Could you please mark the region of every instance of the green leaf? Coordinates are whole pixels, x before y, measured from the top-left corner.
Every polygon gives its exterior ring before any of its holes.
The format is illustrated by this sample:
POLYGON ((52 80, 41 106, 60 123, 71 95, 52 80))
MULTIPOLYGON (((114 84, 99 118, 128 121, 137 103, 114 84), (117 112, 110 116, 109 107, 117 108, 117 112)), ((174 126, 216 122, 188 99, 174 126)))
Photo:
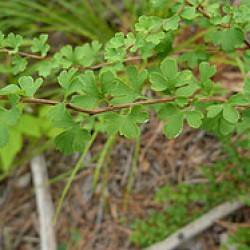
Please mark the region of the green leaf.
POLYGON ((189 103, 189 99, 186 97, 182 96, 178 96, 177 98, 176 96, 174 103, 178 105, 176 106, 182 107, 182 108, 188 105, 189 103))
POLYGON ((198 48, 195 51, 195 49, 191 51, 185 52, 177 59, 181 62, 186 62, 188 67, 192 69, 196 68, 196 67, 199 63, 203 61, 208 60, 208 55, 205 51, 198 48))
POLYGON ((12 62, 11 62, 13 66, 12 67, 12 71, 15 76, 17 74, 24 71, 25 70, 28 63, 26 59, 19 56, 15 56, 12 60, 12 62))
POLYGON ((15 84, 10 84, 0 89, 0 94, 3 95, 18 94, 20 92, 20 88, 15 84))
POLYGON ((120 116, 121 121, 118 123, 120 123, 120 127, 119 130, 120 134, 125 136, 128 138, 138 138, 138 137, 140 134, 140 129, 137 124, 140 123, 140 124, 145 122, 148 118, 148 114, 147 113, 142 111, 142 108, 138 106, 139 107, 134 107, 131 111, 129 115, 124 115, 120 116))
POLYGON ((38 89, 39 89, 43 82, 42 78, 39 78, 34 81, 32 77, 30 76, 23 76, 19 78, 18 82, 21 88, 24 92, 24 95, 30 97, 34 96, 34 95, 38 89))
POLYGON ((0 48, 4 47, 4 35, 0 30, 0 48))
POLYGON ((237 123, 236 127, 237 125, 237 132, 240 134, 246 132, 246 130, 250 129, 250 117, 243 117, 241 121, 238 123, 237 123))
POLYGON ((167 59, 163 60, 160 66, 161 71, 163 74, 165 78, 170 79, 175 79, 178 75, 178 67, 176 59, 172 58, 165 58, 167 59))
POLYGON ((177 84, 175 86, 177 87, 185 85, 190 85, 195 83, 196 82, 193 75, 192 71, 188 70, 183 70, 185 71, 181 71, 178 76, 177 80, 177 84))
POLYGON ((145 38, 145 34, 139 33, 136 37, 136 42, 134 47, 132 48, 131 49, 132 52, 136 52, 138 48, 140 50, 141 58, 146 60, 149 57, 153 55, 153 51, 156 45, 146 41, 145 38))
POLYGON ((81 129, 78 127, 74 127, 70 129, 65 131, 60 134, 55 138, 55 142, 56 148, 62 152, 67 155, 71 154, 75 152, 79 152, 83 151, 84 148, 87 141, 90 140, 90 136, 87 130, 81 129))
POLYGON ((124 33, 120 32, 116 33, 114 37, 110 39, 106 45, 106 48, 110 48, 117 49, 123 47, 123 46, 125 42, 125 40, 124 33))
POLYGON ((223 106, 219 104, 217 105, 212 105, 207 108, 208 114, 207 112, 207 117, 209 118, 213 118, 217 116, 222 111, 223 107, 223 106))
POLYGON ((207 35, 208 40, 212 40, 213 43, 217 45, 220 45, 223 50, 227 52, 231 52, 235 50, 234 49, 242 45, 244 41, 244 34, 242 30, 238 28, 232 28, 228 29, 224 29, 221 31, 212 32, 207 35))
POLYGON ((126 47, 130 47, 133 48, 135 44, 136 41, 135 34, 131 32, 127 33, 127 35, 125 41, 125 45, 126 47))
POLYGON ((58 65, 58 66, 62 66, 62 67, 67 69, 75 63, 75 55, 72 46, 68 45, 61 48, 61 50, 57 53, 55 54, 53 58, 58 65))
POLYGON ((138 126, 130 119, 124 119, 122 123, 122 125, 119 130, 120 134, 126 136, 128 138, 137 138, 140 134, 140 130, 138 126))
POLYGON ((196 84, 190 84, 190 85, 178 88, 175 93, 177 97, 178 96, 179 98, 179 96, 188 97, 194 94, 197 89, 199 89, 199 86, 196 84))
POLYGON ((106 48, 105 51, 105 58, 108 62, 113 63, 120 63, 118 62, 122 63, 123 62, 126 55, 126 51, 125 48, 114 49, 112 48, 106 48))
POLYGON ((167 137, 171 139, 174 138, 175 138, 179 135, 180 135, 183 129, 183 122, 184 118, 182 113, 178 113, 169 117, 166 124, 164 128, 164 132, 167 137))
POLYGON ((129 117, 133 122, 138 123, 145 123, 148 119, 148 114, 147 112, 143 110, 143 106, 137 106, 133 107, 129 115, 129 117))
POLYGON ((179 25, 180 17, 178 16, 173 16, 169 18, 165 20, 164 19, 163 25, 163 29, 167 31, 172 30, 177 30, 179 25))
POLYGON ((233 132, 235 128, 235 124, 233 124, 222 118, 221 120, 220 118, 220 126, 219 124, 220 133, 223 135, 228 135, 233 132))
POLYGON ((122 103, 132 102, 139 97, 140 97, 140 92, 139 94, 136 90, 135 92, 134 89, 126 83, 121 81, 116 81, 115 85, 114 85, 110 91, 110 93, 113 97, 114 98, 110 101, 112 105, 113 104, 117 104, 122 103))
POLYGON ((71 87, 70 86, 74 80, 75 79, 75 75, 77 71, 77 69, 73 68, 71 68, 71 69, 67 71, 68 70, 63 70, 58 77, 58 81, 61 86, 66 90, 67 90, 71 87))
POLYGON ((99 55, 98 55, 102 46, 98 41, 94 41, 90 44, 91 43, 86 43, 82 46, 79 46, 74 49, 69 45, 65 46, 57 53, 55 55, 53 59, 55 60, 57 65, 67 69, 72 66, 78 65, 82 65, 84 67, 89 67, 95 63, 98 59, 99 55))
POLYGON ((166 79, 162 76, 163 75, 157 72, 154 72, 150 74, 150 78, 149 79, 152 84, 152 89, 155 91, 162 91, 167 89, 168 87, 166 79))
POLYGON ((223 116, 225 120, 229 122, 235 124, 233 123, 237 123, 240 117, 239 113, 232 105, 228 104, 224 104, 223 107, 223 116))
POLYGON ((79 73, 78 75, 77 73, 77 69, 73 68, 70 68, 72 69, 62 71, 58 77, 58 81, 65 91, 64 92, 64 96, 65 98, 69 95, 75 92, 81 93, 82 91, 82 86, 79 73))
POLYGON ((39 138, 41 135, 41 128, 40 130, 41 123, 42 121, 38 118, 27 114, 23 114, 20 118, 20 119, 17 126, 16 127, 17 130, 21 132, 21 133, 25 135, 30 136, 37 138, 39 138))
POLYGON ((3 124, 0 124, 0 148, 4 147, 8 142, 9 136, 7 127, 3 124))
POLYGON ((103 124, 101 124, 101 131, 104 131, 110 134, 118 132, 123 120, 123 118, 120 114, 113 112, 108 112, 103 114, 102 114, 98 117, 101 117, 103 121, 103 124))
POLYGON ((51 47, 47 44, 48 36, 47 34, 42 34, 38 37, 40 38, 34 38, 32 41, 31 51, 34 52, 38 52, 40 53, 42 57, 46 56, 50 48, 51 47))
POLYGON ((10 129, 8 130, 9 134, 9 139, 7 144, 2 148, 0 148, 0 155, 4 172, 8 172, 12 163, 15 158, 16 154, 21 150, 22 146, 22 137, 19 131, 18 131, 14 129, 10 129))
POLYGON ((250 78, 246 78, 244 82, 244 86, 243 90, 245 94, 250 94, 250 78))
MULTIPOLYGON (((106 94, 109 94, 113 91, 111 91, 115 85, 116 83, 116 77, 114 73, 108 69, 109 70, 106 70, 100 71, 99 75, 99 79, 101 83, 101 91, 106 94)), ((95 78, 94 72, 92 72, 90 76, 92 80, 90 82, 91 84, 89 85, 93 85, 96 86, 95 81, 96 81, 95 78)), ((97 89, 93 90, 96 94, 100 91, 96 88, 97 89)))
POLYGON ((202 62, 199 66, 200 78, 202 82, 204 82, 211 78, 216 72, 216 68, 215 65, 208 65, 210 64, 206 62, 202 62))
POLYGON ((0 108, 0 123, 5 125, 7 126, 11 126, 15 125, 20 117, 21 114, 19 109, 16 107, 14 107, 10 109, 9 110, 4 108, 0 108))
POLYGON ((12 48, 14 53, 18 52, 19 47, 22 45, 23 41, 23 40, 22 36, 18 35, 13 34, 15 33, 10 33, 5 40, 5 46, 12 48))
POLYGON ((64 104, 61 103, 51 108, 48 114, 48 117, 51 121, 54 126, 60 128, 68 128, 74 126, 74 122, 70 114, 67 109, 66 109, 64 104))
POLYGON ((73 96, 71 102, 73 104, 80 107, 88 109, 92 109, 96 107, 97 107, 97 103, 98 99, 96 97, 88 95, 82 95, 80 96, 73 96))
POLYGON ((181 14, 181 17, 188 20, 192 20, 196 18, 197 16, 196 9, 195 7, 191 7, 187 6, 188 7, 185 7, 181 14))
POLYGON ((241 93, 237 93, 237 94, 230 96, 229 101, 228 99, 228 103, 232 104, 233 105, 248 105, 250 102, 250 96, 248 95, 243 94, 241 93))
POLYGON ((83 74, 79 75, 78 80, 81 84, 81 88, 84 93, 90 96, 94 97, 99 98, 101 94, 96 84, 96 78, 94 72, 92 70, 88 70, 83 74))
POLYGON ((137 24, 136 22, 135 28, 137 32, 143 32, 148 33, 160 27, 162 20, 160 17, 154 16, 140 16, 138 22, 137 24))
POLYGON ((179 109, 172 103, 166 103, 168 104, 164 104, 159 111, 159 117, 161 120, 165 120, 169 118, 171 116, 176 115, 174 114, 179 113, 179 109))
POLYGON ((202 124, 202 120, 204 117, 203 113, 201 111, 197 111, 198 110, 194 111, 188 111, 186 112, 186 116, 187 122, 189 126, 195 128, 199 128, 202 124))
POLYGON ((171 58, 167 58, 160 64, 161 73, 157 72, 154 72, 150 74, 150 79, 149 79, 152 84, 152 89, 156 91, 162 91, 170 88, 170 89, 174 87, 178 82, 178 78, 180 75, 180 73, 178 71, 178 67, 176 59, 171 58))
POLYGON ((102 46, 98 41, 93 41, 91 44, 87 43, 82 46, 76 47, 74 54, 75 54, 76 61, 81 65, 85 67, 87 67, 91 66, 95 62, 99 52, 102 46))
POLYGON ((45 60, 47 61, 42 61, 37 64, 37 69, 39 76, 46 77, 47 77, 51 74, 52 70, 56 67, 55 66, 53 62, 53 60, 45 60))
POLYGON ((148 117, 148 113, 144 112, 142 107, 138 106, 133 108, 132 109, 129 114, 124 115, 122 114, 118 114, 114 112, 110 112, 102 115, 104 123, 103 130, 109 133, 114 133, 119 132, 120 134, 132 139, 137 138, 140 134, 140 129, 137 124, 141 124, 147 121, 148 117))
POLYGON ((165 32, 156 32, 158 33, 154 33, 147 35, 147 37, 145 39, 146 41, 155 45, 158 45, 165 37, 165 32))
POLYGON ((139 93, 141 90, 146 79, 147 79, 147 74, 148 76, 147 70, 139 71, 133 66, 129 66, 127 69, 127 71, 128 77, 134 91, 139 93))
POLYGON ((109 62, 122 62, 124 59, 126 55, 126 49, 123 47, 125 43, 125 38, 123 33, 119 32, 120 33, 116 33, 114 37, 109 40, 105 47, 105 51, 104 55, 105 59, 109 62))

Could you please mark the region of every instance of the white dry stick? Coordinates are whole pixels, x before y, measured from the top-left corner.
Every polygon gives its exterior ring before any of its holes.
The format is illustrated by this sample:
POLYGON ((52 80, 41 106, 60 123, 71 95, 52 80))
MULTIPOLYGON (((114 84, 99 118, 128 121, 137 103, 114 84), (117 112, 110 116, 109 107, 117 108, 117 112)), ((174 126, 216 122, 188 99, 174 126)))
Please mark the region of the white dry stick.
POLYGON ((162 241, 151 246, 144 250, 172 250, 184 243, 186 241, 192 238, 211 226, 218 220, 229 215, 244 206, 243 205, 242 203, 238 201, 233 201, 235 202, 226 202, 214 208, 207 213, 202 216, 179 230, 175 233, 171 235, 163 241, 162 241))
POLYGON ((47 167, 43 156, 36 156, 31 161, 31 165, 33 181, 35 189, 36 200, 39 217, 40 231, 40 250, 56 250, 57 248, 55 230, 53 222, 54 208, 50 191, 48 183, 48 178, 47 167))

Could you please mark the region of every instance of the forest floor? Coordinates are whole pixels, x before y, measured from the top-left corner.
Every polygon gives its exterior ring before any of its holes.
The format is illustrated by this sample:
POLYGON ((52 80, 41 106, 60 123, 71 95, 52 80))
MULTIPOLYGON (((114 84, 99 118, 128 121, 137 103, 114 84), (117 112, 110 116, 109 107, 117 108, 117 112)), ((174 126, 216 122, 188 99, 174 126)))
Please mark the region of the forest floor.
MULTIPOLYGON (((175 140, 167 140, 160 130, 161 124, 155 120, 144 127, 140 145, 141 150, 133 180, 133 187, 130 193, 126 191, 133 161, 134 143, 119 137, 109 155, 104 168, 95 195, 92 190, 92 178, 95 168, 95 164, 91 163, 90 159, 101 150, 105 138, 99 137, 84 163, 85 167, 79 172, 64 203, 62 211, 57 222, 57 238, 60 245, 60 250, 126 250, 139 249, 130 243, 129 238, 131 231, 130 224, 136 218, 146 218, 149 211, 153 208, 160 211, 163 207, 153 201, 155 190, 166 183, 175 183, 190 182, 199 177, 201 165, 208 165, 224 157, 219 143, 214 137, 201 131, 197 131, 186 128, 183 134, 175 140)), ((0 225, 2 229, 0 241, 0 249, 9 250, 29 250, 38 249, 39 238, 38 233, 38 219, 29 163, 16 169, 10 177, 1 183, 0 188, 1 193, 0 206, 0 225)), ((53 200, 57 201, 65 185, 67 178, 64 174, 73 167, 78 155, 71 157, 66 157, 52 150, 45 154, 51 185, 53 200)), ((221 236, 225 230, 222 226, 217 224, 200 236, 197 244, 192 243, 188 250, 208 250, 217 249, 221 236)), ((250 209, 244 208, 237 212, 233 219, 247 222, 250 222, 250 209)))

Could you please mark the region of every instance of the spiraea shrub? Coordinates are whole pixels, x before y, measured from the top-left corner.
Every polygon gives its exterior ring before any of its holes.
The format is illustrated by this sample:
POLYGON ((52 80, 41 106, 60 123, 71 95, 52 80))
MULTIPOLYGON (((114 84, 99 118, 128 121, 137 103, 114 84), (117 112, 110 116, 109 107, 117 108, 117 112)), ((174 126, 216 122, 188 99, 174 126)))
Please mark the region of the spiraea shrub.
MULTIPOLYGON (((243 133, 248 140, 250 112, 250 80, 247 75, 250 59, 250 45, 248 37, 250 15, 247 1, 239 6, 229 4, 211 3, 195 0, 190 1, 179 1, 172 6, 171 15, 166 17, 150 16, 141 16, 132 31, 126 34, 118 33, 105 44, 94 41, 90 44, 74 47, 68 44, 55 53, 50 52, 47 35, 43 34, 29 41, 17 34, 0 34, 0 49, 2 61, 1 70, 1 107, 0 144, 3 151, 11 142, 12 134, 17 132, 16 126, 23 120, 31 130, 22 132, 32 133, 32 117, 46 113, 45 123, 49 122, 54 131, 54 141, 57 149, 67 154, 82 150, 92 131, 97 130, 101 133, 116 133, 129 138, 137 138, 140 133, 140 125, 148 121, 149 112, 154 112, 164 123, 164 132, 167 138, 174 138, 182 132, 184 122, 190 127, 209 130, 225 137, 235 133, 243 133), (242 90, 236 93, 224 88, 218 83, 213 81, 218 64, 229 64, 241 71, 244 84, 242 90), (42 106, 50 106, 47 112, 42 112, 42 106), (184 38, 186 31, 192 34, 184 38), (53 93, 47 93, 50 87, 53 93), (39 98, 46 95, 50 98, 39 98)), ((24 127, 17 130, 26 130, 24 127)))
MULTIPOLYGON (((250 79, 248 74, 250 67, 250 2, 241 0, 239 4, 228 1, 179 0, 171 3, 169 10, 159 16, 150 16, 142 15, 128 33, 117 33, 105 44, 95 41, 74 47, 70 45, 51 51, 47 34, 43 34, 33 39, 12 33, 6 34, 0 33, 0 53, 1 59, 0 76, 0 142, 1 172, 8 171, 16 154, 21 150, 24 138, 28 138, 32 142, 34 138, 52 139, 56 148, 65 154, 83 151, 94 132, 109 135, 119 134, 133 140, 140 136, 142 124, 147 123, 150 117, 155 117, 164 123, 163 131, 167 138, 172 139, 180 135, 185 124, 195 129, 200 129, 210 132, 219 138, 230 142, 231 138, 237 138, 237 143, 247 150, 250 145, 250 79), (216 79, 218 66, 230 66, 233 70, 241 73, 244 84, 237 92, 222 86, 216 79), (153 112, 155 116, 148 116, 153 112)), ((168 1, 158 0, 152 1, 159 10, 164 8, 168 1)), ((151 239, 143 245, 151 243, 151 239)))

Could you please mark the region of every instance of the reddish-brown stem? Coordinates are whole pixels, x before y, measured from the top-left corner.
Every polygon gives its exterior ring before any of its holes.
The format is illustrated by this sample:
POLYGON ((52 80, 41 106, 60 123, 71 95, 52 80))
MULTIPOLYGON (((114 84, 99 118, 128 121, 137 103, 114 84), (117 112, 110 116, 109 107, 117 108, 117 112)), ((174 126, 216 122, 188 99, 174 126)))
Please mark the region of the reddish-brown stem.
MULTIPOLYGON (((91 109, 85 109, 70 103, 65 103, 65 106, 69 109, 78 112, 85 113, 91 115, 95 115, 107 112, 118 111, 123 109, 130 108, 141 105, 151 105, 156 104, 167 103, 175 101, 176 97, 166 97, 164 98, 160 98, 141 100, 135 102, 122 104, 118 105, 103 107, 95 109, 89 110, 91 109)), ((48 105, 53 106, 61 103, 61 102, 54 100, 43 99, 33 98, 21 98, 20 101, 22 103, 31 104, 35 104, 48 105)), ((198 99, 198 101, 205 102, 218 102, 222 103, 227 102, 227 99, 223 97, 207 97, 209 98, 204 98, 198 99)), ((5 96, 0 96, 0 99, 5 100, 8 98, 5 96)), ((191 103, 194 99, 194 97, 190 97, 189 100, 191 103)))
MULTIPOLYGON (((26 52, 19 51, 16 53, 22 56, 34 59, 41 60, 46 58, 35 54, 31 54, 26 52)), ((4 48, 2 49, 0 49, 0 52, 3 52, 11 55, 13 52, 11 50, 4 48)))
MULTIPOLYGON (((114 64, 113 62, 104 62, 91 66, 87 67, 79 66, 79 68, 83 70, 90 69, 97 70, 95 69, 100 69, 100 68, 114 64)), ((46 59, 49 57, 43 57, 38 55, 25 52, 19 51, 16 53, 18 54, 25 57, 39 60, 46 59)), ((123 62, 127 62, 132 61, 142 60, 143 59, 139 56, 132 56, 124 59, 123 62)), ((2 49, 0 49, 0 52, 6 53, 10 55, 14 52, 8 49, 4 48, 2 49)))

